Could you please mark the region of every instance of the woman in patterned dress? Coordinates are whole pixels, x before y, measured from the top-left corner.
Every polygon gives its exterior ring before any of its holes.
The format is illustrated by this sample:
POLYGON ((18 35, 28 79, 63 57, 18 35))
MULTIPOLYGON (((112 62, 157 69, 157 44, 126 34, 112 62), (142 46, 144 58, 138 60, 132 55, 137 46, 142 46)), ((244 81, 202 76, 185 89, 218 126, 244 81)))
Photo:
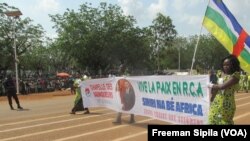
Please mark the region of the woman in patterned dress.
POLYGON ((228 56, 222 60, 222 69, 223 73, 222 78, 218 78, 218 83, 211 86, 212 90, 211 103, 209 115, 209 124, 217 125, 234 124, 233 119, 235 112, 236 108, 234 94, 239 88, 240 70, 240 64, 237 58, 233 55, 228 56))
MULTIPOLYGON (((74 82, 73 86, 75 87, 75 95, 74 106, 71 111, 70 114, 76 114, 77 111, 83 111, 85 110, 84 114, 88 114, 90 113, 89 109, 83 106, 83 101, 82 97, 81 92, 80 84, 82 80, 80 79, 80 75, 78 75, 74 82)), ((84 80, 88 79, 86 77, 85 76, 84 80)))

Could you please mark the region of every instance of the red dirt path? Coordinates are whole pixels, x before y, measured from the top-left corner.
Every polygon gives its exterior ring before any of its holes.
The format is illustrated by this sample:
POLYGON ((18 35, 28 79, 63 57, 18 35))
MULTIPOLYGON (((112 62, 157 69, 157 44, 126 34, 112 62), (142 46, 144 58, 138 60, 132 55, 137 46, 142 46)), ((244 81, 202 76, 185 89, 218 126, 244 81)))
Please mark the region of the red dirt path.
MULTIPOLYGON (((67 90, 63 90, 61 91, 48 92, 42 93, 34 93, 26 95, 23 95, 19 94, 18 97, 20 100, 39 100, 44 99, 51 98, 55 96, 64 96, 71 95, 71 92, 67 90)), ((0 101, 6 101, 7 99, 7 97, 5 96, 0 96, 0 101)))

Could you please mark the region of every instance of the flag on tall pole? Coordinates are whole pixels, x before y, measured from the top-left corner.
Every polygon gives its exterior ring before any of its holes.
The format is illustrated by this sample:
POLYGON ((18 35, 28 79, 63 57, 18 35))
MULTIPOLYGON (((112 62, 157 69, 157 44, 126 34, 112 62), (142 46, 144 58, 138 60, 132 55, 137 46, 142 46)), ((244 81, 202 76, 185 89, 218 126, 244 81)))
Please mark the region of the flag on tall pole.
POLYGON ((203 22, 203 26, 225 47, 229 52, 230 53, 238 57, 242 69, 246 72, 250 73, 250 37, 247 33, 238 22, 234 16, 229 10, 223 2, 222 0, 211 0, 208 5, 207 8, 203 22))

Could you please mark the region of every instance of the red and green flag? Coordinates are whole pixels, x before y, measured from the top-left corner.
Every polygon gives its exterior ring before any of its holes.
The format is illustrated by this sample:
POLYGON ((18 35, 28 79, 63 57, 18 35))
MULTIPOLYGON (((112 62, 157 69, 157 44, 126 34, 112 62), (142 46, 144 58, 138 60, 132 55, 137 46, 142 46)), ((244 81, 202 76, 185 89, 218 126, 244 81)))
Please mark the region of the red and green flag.
POLYGON ((233 54, 238 57, 242 69, 247 72, 250 73, 250 37, 247 33, 238 22, 234 16, 229 10, 223 2, 222 0, 211 0, 207 8, 204 19, 203 24, 203 25, 220 43, 232 54, 233 54))

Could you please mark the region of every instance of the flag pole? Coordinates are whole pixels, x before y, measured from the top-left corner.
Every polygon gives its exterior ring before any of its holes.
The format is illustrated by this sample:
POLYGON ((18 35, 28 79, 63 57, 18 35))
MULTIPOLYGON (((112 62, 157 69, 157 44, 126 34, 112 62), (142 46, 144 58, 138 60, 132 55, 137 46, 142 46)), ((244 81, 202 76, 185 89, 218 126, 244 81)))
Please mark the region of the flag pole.
POLYGON ((204 26, 201 26, 200 32, 196 43, 194 52, 193 56, 192 61, 190 72, 190 75, 192 75, 193 66, 195 61, 195 57, 196 55, 197 49, 199 42, 202 30, 202 27, 204 26))
MULTIPOLYGON (((195 50, 194 50, 193 58, 192 58, 192 64, 191 64, 190 75, 192 75, 192 71, 193 71, 193 66, 195 62, 195 57, 196 57, 197 47, 198 47, 199 41, 200 40, 201 32, 202 32, 203 27, 201 23, 201 28, 200 29, 199 35, 195 46, 195 50)), ((210 0, 208 0, 208 6, 210 2, 210 0)), ((203 17, 202 23, 204 21, 204 16, 203 17)), ((204 14, 205 15, 205 14, 204 14)))

